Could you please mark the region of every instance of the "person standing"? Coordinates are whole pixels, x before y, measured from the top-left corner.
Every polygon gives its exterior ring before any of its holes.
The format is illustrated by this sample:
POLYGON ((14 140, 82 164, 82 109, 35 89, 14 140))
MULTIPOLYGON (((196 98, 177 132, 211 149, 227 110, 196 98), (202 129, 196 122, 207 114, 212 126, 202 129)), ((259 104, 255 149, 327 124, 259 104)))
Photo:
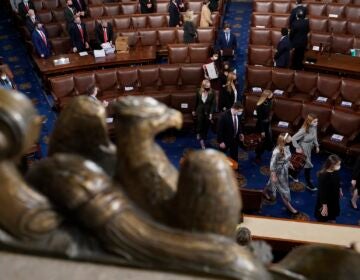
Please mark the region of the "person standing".
POLYGON ((298 10, 296 16, 296 20, 292 23, 289 37, 291 42, 292 48, 294 48, 292 63, 292 68, 296 70, 301 70, 303 67, 303 63, 305 52, 307 46, 308 40, 308 34, 310 29, 309 26, 309 20, 305 18, 304 12, 302 10, 298 10))
POLYGON ((223 87, 219 97, 219 107, 221 111, 225 111, 231 108, 232 108, 233 104, 238 101, 238 92, 239 92, 237 88, 236 81, 237 75, 233 72, 229 72, 227 76, 227 80, 225 86, 223 87))
POLYGON ((209 4, 210 4, 209 0, 205 0, 203 3, 201 10, 200 23, 200 25, 199 25, 201 28, 206 27, 208 27, 212 25, 213 24, 211 18, 211 12, 209 8, 209 4))
POLYGON ((155 9, 154 1, 150 0, 139 0, 140 4, 140 10, 142 14, 152 13, 156 10, 155 9))
POLYGON ((219 120, 217 134, 217 142, 218 140, 220 150, 225 153, 229 152, 230 157, 238 163, 238 150, 240 141, 244 141, 244 136, 242 126, 242 122, 241 115, 242 117, 243 108, 240 102, 235 102, 230 109, 224 112, 221 116, 219 120))
POLYGON ((70 28, 74 21, 76 16, 79 16, 83 14, 81 12, 76 10, 75 6, 73 4, 72 0, 67 0, 66 2, 66 6, 64 10, 64 17, 66 22, 66 26, 69 33, 70 32, 70 28))
POLYGON ((88 41, 88 37, 85 24, 84 25, 81 21, 80 16, 75 16, 74 22, 70 25, 70 29, 69 32, 73 47, 73 53, 86 51, 89 47, 88 41))
POLYGON ((96 40, 97 48, 101 49, 102 48, 102 44, 107 43, 111 43, 109 44, 113 45, 113 29, 111 23, 107 23, 109 22, 105 20, 101 20, 99 24, 96 25, 95 30, 95 38, 96 40))
POLYGON ((193 116, 197 118, 196 122, 196 126, 197 138, 200 142, 201 148, 205 150, 205 141, 207 137, 209 127, 212 120, 213 114, 215 111, 216 104, 215 99, 215 94, 211 88, 210 81, 205 79, 202 82, 201 86, 196 95, 195 111, 193 111, 193 116))
POLYGON ((170 0, 169 7, 168 6, 169 18, 169 27, 178 27, 181 25, 181 21, 180 16, 181 16, 180 11, 180 9, 176 0, 170 0))
POLYGON ((48 42, 48 38, 46 30, 45 30, 40 22, 36 22, 34 32, 33 30, 32 37, 32 42, 37 53, 41 58, 47 58, 52 55, 51 54, 51 46, 49 40, 48 42))
POLYGON ((31 34, 32 34, 35 28, 35 24, 40 21, 39 17, 36 15, 34 10, 32 9, 31 8, 28 12, 28 16, 26 18, 25 24, 27 28, 30 33, 31 34))
POLYGON ((290 160, 291 156, 290 148, 287 144, 291 143, 291 136, 287 133, 282 133, 278 136, 277 145, 273 151, 270 164, 270 178, 264 190, 264 195, 267 200, 276 200, 276 193, 279 192, 284 204, 290 213, 294 215, 298 214, 298 211, 292 206, 291 201, 290 189, 289 186, 288 171, 291 166, 290 160))
POLYGON ((335 222, 340 213, 340 199, 343 195, 342 190, 340 184, 340 180, 339 171, 341 167, 341 159, 336 155, 330 155, 325 162, 324 166, 320 171, 318 175, 319 188, 317 198, 315 209, 315 216, 318 221, 323 222, 335 222))
POLYGON ((357 203, 359 197, 360 191, 360 156, 358 156, 358 157, 355 164, 353 169, 352 176, 351 185, 353 190, 352 197, 350 202, 353 209, 358 210, 357 203))
POLYGON ((183 41, 185 44, 194 43, 196 42, 197 35, 197 31, 195 25, 193 21, 193 11, 191 10, 187 10, 185 15, 184 18, 183 32, 184 30, 183 37, 183 41))
POLYGON ((298 12, 298 11, 302 11, 304 15, 305 18, 307 14, 307 9, 306 7, 302 5, 302 0, 296 0, 296 7, 293 9, 292 10, 289 19, 289 24, 290 28, 292 24, 296 19, 296 16, 298 12))
POLYGON ((257 120, 256 125, 256 129, 261 135, 264 140, 262 144, 258 146, 255 150, 256 154, 255 162, 259 164, 261 161, 261 156, 265 150, 272 150, 273 146, 272 134, 271 125, 271 117, 272 103, 273 93, 269 90, 264 90, 261 95, 256 105, 256 111, 255 109, 257 120))
MULTIPOLYGON (((318 118, 312 114, 308 114, 302 126, 298 132, 292 137, 292 143, 295 148, 297 153, 303 153, 306 157, 306 162, 304 168, 305 179, 306 183, 306 187, 311 191, 315 191, 318 189, 314 187, 311 181, 311 170, 313 167, 311 160, 311 154, 314 147, 315 147, 317 153, 319 153, 319 146, 317 134, 318 118)), ((294 173, 294 181, 298 181, 297 177, 294 173)))
POLYGON ((291 46, 290 41, 288 37, 288 29, 286 28, 282 28, 281 31, 282 36, 279 41, 277 45, 277 50, 274 56, 275 66, 276 67, 282 68, 286 68, 289 66, 290 60, 290 54, 291 46))
POLYGON ((222 32, 220 32, 218 38, 217 37, 216 48, 221 51, 220 52, 223 61, 232 61, 236 51, 237 46, 237 42, 236 37, 231 31, 230 26, 229 24, 224 24, 224 27, 222 32))
POLYGON ((80 15, 83 16, 84 16, 87 10, 87 6, 85 1, 83 0, 75 0, 71 3, 73 3, 73 6, 77 12, 80 12, 80 15))
POLYGON ((26 0, 24 0, 18 4, 18 12, 20 16, 25 23, 26 20, 27 15, 28 17, 28 13, 30 9, 35 10, 35 7, 32 1, 26 0))

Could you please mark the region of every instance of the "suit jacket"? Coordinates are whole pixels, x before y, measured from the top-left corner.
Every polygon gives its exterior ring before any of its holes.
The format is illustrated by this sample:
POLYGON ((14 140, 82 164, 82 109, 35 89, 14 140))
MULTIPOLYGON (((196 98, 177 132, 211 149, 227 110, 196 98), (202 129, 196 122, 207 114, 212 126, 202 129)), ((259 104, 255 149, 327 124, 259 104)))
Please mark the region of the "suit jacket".
POLYGON ((289 19, 289 26, 291 27, 293 23, 296 19, 296 15, 299 10, 302 10, 304 14, 304 17, 306 17, 307 13, 307 8, 301 5, 299 5, 295 7, 291 12, 289 19))
POLYGON ((185 21, 183 27, 184 32, 183 35, 183 40, 185 44, 191 43, 195 43, 197 34, 197 31, 195 26, 193 22, 187 21, 185 21))
POLYGON ((290 34, 289 39, 290 37, 291 44, 293 48, 300 48, 298 47, 304 48, 307 46, 308 40, 308 33, 310 29, 309 27, 309 23, 308 19, 299 19, 294 21, 291 27, 290 34))
POLYGON ((36 14, 35 16, 35 20, 34 23, 28 15, 26 18, 26 19, 25 23, 27 28, 30 33, 31 35, 34 30, 35 28, 35 23, 36 21, 40 21, 39 17, 36 14))
MULTIPOLYGON (((226 110, 230 109, 234 103, 235 102, 239 100, 235 100, 235 93, 232 88, 231 88, 230 92, 227 88, 226 83, 226 79, 225 81, 225 85, 226 86, 222 87, 221 92, 219 98, 219 110, 221 110, 222 111, 225 106, 226 110)), ((237 95, 237 99, 239 99, 240 91, 237 84, 234 86, 236 87, 237 95)))
MULTIPOLYGON (((104 39, 104 33, 103 28, 101 24, 97 24, 95 28, 95 36, 96 42, 99 46, 105 42, 104 39)), ((108 42, 113 41, 113 29, 111 24, 109 22, 106 29, 107 34, 108 42)))
POLYGON ((78 52, 81 52, 86 50, 85 45, 86 42, 88 42, 88 37, 85 24, 83 23, 81 23, 81 28, 82 26, 84 40, 82 40, 82 37, 79 29, 76 23, 72 23, 70 26, 69 30, 70 36, 72 43, 73 47, 76 47, 78 52))
POLYGON ((219 119, 217 134, 217 139, 218 143, 220 143, 224 142, 226 146, 230 146, 230 144, 233 140, 235 137, 235 139, 239 139, 239 135, 243 133, 242 122, 242 115, 237 115, 237 121, 238 127, 237 132, 235 135, 233 117, 231 112, 231 108, 222 114, 219 119))
POLYGON ((82 11, 86 12, 87 10, 87 6, 84 0, 73 0, 72 3, 73 1, 73 6, 76 10, 77 11, 82 11), (81 6, 79 5, 81 4, 81 6), (80 4, 79 3, 80 1, 80 4))
MULTIPOLYGON (((27 17, 28 10, 27 10, 25 5, 24 2, 20 2, 18 6, 18 10, 20 17, 25 21, 26 19, 26 15, 27 17)), ((29 9, 31 9, 35 10, 35 9, 34 5, 32 1, 28 1, 28 5, 29 9)))
POLYGON ((155 5, 154 0, 140 0, 139 3, 140 1, 140 5, 141 13, 143 14, 147 13, 151 13, 155 12, 155 5), (152 7, 150 8, 147 7, 147 4, 150 3, 152 4, 152 7))
POLYGON ((205 102, 206 103, 203 102, 201 94, 199 89, 196 95, 196 99, 195 108, 196 114, 198 118, 206 117, 215 112, 216 106, 215 94, 211 89, 205 102))
POLYGON ((180 25, 180 11, 178 6, 173 3, 173 1, 171 1, 169 5, 168 11, 169 13, 169 27, 176 27, 176 25, 180 25))
POLYGON ((46 58, 50 56, 51 54, 51 47, 50 42, 48 39, 47 33, 45 29, 43 27, 41 30, 45 35, 47 43, 46 45, 38 31, 35 29, 32 34, 32 42, 35 48, 35 49, 39 56, 44 55, 44 58, 46 58))
POLYGON ((211 16, 211 12, 208 5, 203 5, 201 9, 200 26, 201 27, 209 27, 212 23, 211 16))
POLYGON ((274 57, 276 63, 276 67, 288 67, 290 59, 290 55, 291 45, 288 36, 284 36, 279 42, 277 46, 277 51, 274 57))
POLYGON ((219 36, 218 36, 216 45, 218 50, 231 49, 236 50, 237 46, 237 41, 235 35, 232 33, 230 33, 230 37, 228 42, 226 39, 225 32, 223 31, 221 32, 220 32, 219 36))
POLYGON ((68 7, 65 7, 64 12, 64 16, 68 29, 69 32, 69 29, 74 20, 74 15, 78 12, 75 7, 71 7, 67 6, 68 7))

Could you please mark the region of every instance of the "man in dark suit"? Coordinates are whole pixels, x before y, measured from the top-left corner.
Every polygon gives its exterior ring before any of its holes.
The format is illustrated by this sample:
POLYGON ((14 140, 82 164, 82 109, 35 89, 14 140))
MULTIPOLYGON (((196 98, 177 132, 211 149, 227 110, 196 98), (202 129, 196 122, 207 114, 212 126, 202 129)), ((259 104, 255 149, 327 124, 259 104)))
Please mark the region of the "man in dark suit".
POLYGON ((32 37, 32 42, 34 46, 36 51, 41 58, 48 58, 51 54, 51 46, 49 40, 48 42, 48 38, 46 30, 45 30, 40 22, 36 22, 34 32, 33 30, 32 37))
POLYGON ((180 12, 180 8, 177 1, 175 0, 170 0, 169 7, 168 6, 169 18, 169 27, 179 27, 181 24, 180 12))
POLYGON ((88 37, 85 24, 84 25, 81 21, 80 16, 75 16, 74 22, 70 25, 69 29, 70 37, 72 42, 73 48, 73 53, 86 51, 89 47, 88 41, 88 37))
POLYGON ((99 49, 103 48, 102 47, 101 45, 104 43, 111 43, 109 44, 113 45, 113 31, 111 23, 106 22, 108 21, 102 20, 101 20, 100 24, 97 24, 95 28, 95 37, 97 46, 95 46, 99 49))
POLYGON ((155 12, 155 5, 154 0, 139 0, 140 4, 141 12, 142 14, 151 13, 155 12))
POLYGON ((244 137, 242 127, 242 120, 241 116, 243 111, 243 108, 240 102, 235 102, 232 107, 232 108, 224 112, 220 117, 218 123, 217 140, 219 144, 220 150, 226 153, 229 151, 229 156, 237 162, 238 160, 238 149, 240 141, 244 141, 244 137))
POLYGON ((306 18, 302 10, 299 10, 297 14, 297 19, 293 23, 291 27, 290 34, 290 39, 291 45, 294 50, 292 62, 292 68, 296 70, 301 70, 303 67, 302 61, 303 63, 304 56, 308 41, 308 33, 310 29, 309 26, 309 22, 306 18))
POLYGON ((35 10, 35 8, 33 2, 30 0, 23 0, 23 1, 19 3, 18 8, 18 12, 21 18, 25 21, 29 11, 31 9, 35 10))
POLYGON ((82 14, 80 15, 84 16, 87 10, 87 6, 84 0, 75 0, 72 2, 73 6, 77 12, 81 12, 82 14))
POLYGON ((300 12, 300 9, 303 13, 305 18, 307 14, 307 9, 306 7, 302 5, 302 0, 297 0, 296 2, 296 6, 291 12, 289 19, 289 26, 291 27, 293 22, 296 20, 296 16, 299 10, 300 12))
POLYGON ((237 47, 237 41, 236 36, 231 32, 230 25, 225 23, 224 28, 222 32, 221 31, 217 39, 216 45, 216 49, 219 50, 222 57, 223 61, 232 61, 234 55, 237 47))
POLYGON ((67 0, 66 3, 67 5, 65 9, 64 10, 64 15, 68 32, 70 32, 70 27, 74 21, 75 17, 75 16, 79 16, 84 15, 84 12, 78 11, 76 9, 73 4, 72 0, 67 0))
POLYGON ((288 29, 286 28, 282 28, 281 31, 282 36, 277 46, 277 50, 274 56, 275 66, 278 67, 283 68, 287 68, 289 65, 291 45, 288 36, 288 29))
POLYGON ((35 11, 32 9, 30 9, 26 18, 26 22, 25 23, 27 28, 30 33, 31 34, 32 34, 35 28, 36 21, 37 22, 41 21, 40 20, 36 14, 35 16, 35 11))

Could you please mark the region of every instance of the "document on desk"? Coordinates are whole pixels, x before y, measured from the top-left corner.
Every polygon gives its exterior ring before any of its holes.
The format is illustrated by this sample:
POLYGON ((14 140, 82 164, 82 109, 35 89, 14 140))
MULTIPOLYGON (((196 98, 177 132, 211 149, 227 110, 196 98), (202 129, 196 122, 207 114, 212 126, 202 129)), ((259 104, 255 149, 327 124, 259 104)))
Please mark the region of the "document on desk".
POLYGON ((79 52, 79 55, 82 56, 87 56, 88 54, 89 53, 85 51, 83 52, 79 52))
POLYGON ((105 51, 103 49, 101 50, 94 50, 94 56, 95 58, 106 57, 105 51))

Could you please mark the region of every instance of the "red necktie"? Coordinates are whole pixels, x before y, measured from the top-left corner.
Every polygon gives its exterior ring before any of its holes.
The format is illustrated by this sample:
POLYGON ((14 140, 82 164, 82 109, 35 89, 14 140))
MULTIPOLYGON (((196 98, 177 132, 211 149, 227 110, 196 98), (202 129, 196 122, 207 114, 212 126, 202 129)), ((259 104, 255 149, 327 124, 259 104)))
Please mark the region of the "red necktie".
POLYGON ((80 24, 78 24, 78 28, 80 32, 82 38, 82 42, 85 43, 84 40, 84 36, 82 28, 80 24))
POLYGON ((39 33, 45 45, 47 45, 47 42, 45 34, 40 30, 39 29, 39 33))
POLYGON ((28 3, 25 3, 25 7, 27 12, 29 11, 29 8, 28 3))
POLYGON ((108 42, 107 29, 105 28, 103 28, 104 38, 104 43, 107 43, 108 42))

